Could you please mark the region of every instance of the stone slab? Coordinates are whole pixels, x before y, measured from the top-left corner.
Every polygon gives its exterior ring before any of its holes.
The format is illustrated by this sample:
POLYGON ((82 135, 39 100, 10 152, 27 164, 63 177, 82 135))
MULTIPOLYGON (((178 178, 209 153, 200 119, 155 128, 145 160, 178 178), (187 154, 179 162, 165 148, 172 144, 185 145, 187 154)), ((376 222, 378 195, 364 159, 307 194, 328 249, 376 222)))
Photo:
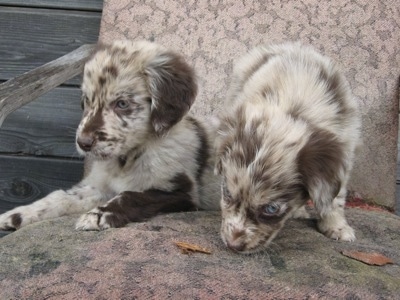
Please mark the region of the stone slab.
POLYGON ((73 229, 77 217, 66 217, 37 223, 23 228, 0 239, 0 299, 397 299, 400 294, 400 218, 388 212, 365 211, 355 208, 346 210, 349 222, 356 230, 357 240, 353 243, 332 241, 315 230, 315 220, 291 220, 266 252, 250 255, 239 255, 228 250, 222 243, 219 235, 220 217, 218 212, 191 212, 158 216, 146 222, 131 224, 124 228, 95 232, 78 232, 73 229), (380 253, 393 260, 394 264, 382 266, 371 266, 342 255, 342 250, 351 250, 380 253), (182 254, 174 243, 178 241, 188 242, 211 249, 211 255, 196 253, 190 255, 182 254))

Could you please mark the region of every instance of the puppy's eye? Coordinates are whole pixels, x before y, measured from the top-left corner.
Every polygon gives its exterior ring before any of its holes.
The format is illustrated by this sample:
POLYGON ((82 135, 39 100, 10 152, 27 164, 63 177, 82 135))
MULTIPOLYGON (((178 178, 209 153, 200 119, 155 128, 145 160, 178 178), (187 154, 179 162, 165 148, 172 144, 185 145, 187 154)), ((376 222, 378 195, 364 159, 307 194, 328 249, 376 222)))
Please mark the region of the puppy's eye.
POLYGON ((129 105, 128 101, 122 100, 118 100, 116 103, 115 107, 118 109, 122 109, 120 110, 126 109, 130 106, 129 105))
POLYGON ((274 216, 279 214, 281 209, 281 207, 276 203, 271 203, 264 206, 262 212, 265 216, 274 216))

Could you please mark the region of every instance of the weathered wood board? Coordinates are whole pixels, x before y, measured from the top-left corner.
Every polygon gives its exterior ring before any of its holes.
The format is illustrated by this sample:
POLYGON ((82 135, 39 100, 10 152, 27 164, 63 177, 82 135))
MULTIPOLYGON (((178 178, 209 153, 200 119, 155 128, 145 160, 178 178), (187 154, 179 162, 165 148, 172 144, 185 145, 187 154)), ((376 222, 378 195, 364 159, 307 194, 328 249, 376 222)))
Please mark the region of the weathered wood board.
POLYGON ((8 115, 16 110, 55 88, 69 79, 79 74, 83 71, 84 64, 90 57, 95 49, 95 44, 84 45, 62 57, 12 79, 0 84, 0 127, 8 115))
POLYGON ((22 107, 7 117, 0 129, 0 153, 13 153, 43 156, 77 157, 77 154, 74 143, 75 137, 75 131, 81 116, 80 97, 81 93, 79 89, 64 87, 60 87, 53 90, 34 101, 22 107))
MULTIPOLYGON (((100 12, 86 12, 65 10, 4 7, 0 7, 0 80, 7 80, 58 58, 74 50, 84 44, 92 44, 97 42, 99 27, 101 16, 100 12)), ((70 84, 79 85, 81 80, 78 78, 69 82, 70 84)))

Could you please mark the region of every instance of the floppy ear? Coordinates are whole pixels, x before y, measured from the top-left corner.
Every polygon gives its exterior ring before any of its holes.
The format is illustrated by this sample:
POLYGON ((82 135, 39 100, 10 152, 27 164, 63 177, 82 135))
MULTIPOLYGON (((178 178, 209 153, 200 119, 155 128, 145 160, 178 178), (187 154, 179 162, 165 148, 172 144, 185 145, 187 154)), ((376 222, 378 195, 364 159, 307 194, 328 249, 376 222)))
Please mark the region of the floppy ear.
POLYGON ((327 131, 318 129, 311 134, 308 141, 299 153, 298 159, 299 169, 302 179, 303 184, 309 195, 317 207, 322 207, 328 205, 338 194, 341 187, 343 174, 345 174, 345 155, 342 144, 337 140, 333 134, 327 131))
POLYGON ((150 61, 145 70, 148 80, 152 103, 151 110, 151 122, 157 134, 161 135, 167 132, 173 126, 180 121, 189 110, 194 101, 197 94, 197 85, 193 69, 186 63, 182 57, 172 52, 163 52, 150 61))

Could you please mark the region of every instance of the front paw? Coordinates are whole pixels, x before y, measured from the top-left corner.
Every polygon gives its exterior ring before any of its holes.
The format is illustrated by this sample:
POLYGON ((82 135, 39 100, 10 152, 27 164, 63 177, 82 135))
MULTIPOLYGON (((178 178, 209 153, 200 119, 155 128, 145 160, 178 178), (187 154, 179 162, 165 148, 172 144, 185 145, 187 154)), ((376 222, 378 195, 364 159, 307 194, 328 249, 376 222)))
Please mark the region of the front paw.
POLYGON ((348 241, 355 241, 356 239, 354 229, 347 224, 347 222, 339 222, 336 224, 320 221, 318 225, 319 230, 326 236, 335 240, 348 241))
POLYGON ((110 227, 105 224, 104 223, 104 219, 103 212, 102 212, 97 208, 96 208, 92 210, 82 215, 81 215, 76 224, 75 228, 78 230, 86 231, 93 230, 99 230, 106 229, 110 227))
POLYGON ((0 230, 5 230, 9 231, 10 230, 16 230, 22 227, 22 225, 26 225, 24 221, 24 216, 22 212, 19 212, 15 210, 13 210, 8 212, 1 215, 0 216, 0 230))
POLYGON ((98 207, 82 215, 78 220, 75 227, 77 230, 88 231, 93 231, 91 230, 97 231, 104 230, 110 228, 114 228, 121 227, 127 224, 129 222, 124 217, 114 212, 110 212, 104 211, 104 208, 98 207))

